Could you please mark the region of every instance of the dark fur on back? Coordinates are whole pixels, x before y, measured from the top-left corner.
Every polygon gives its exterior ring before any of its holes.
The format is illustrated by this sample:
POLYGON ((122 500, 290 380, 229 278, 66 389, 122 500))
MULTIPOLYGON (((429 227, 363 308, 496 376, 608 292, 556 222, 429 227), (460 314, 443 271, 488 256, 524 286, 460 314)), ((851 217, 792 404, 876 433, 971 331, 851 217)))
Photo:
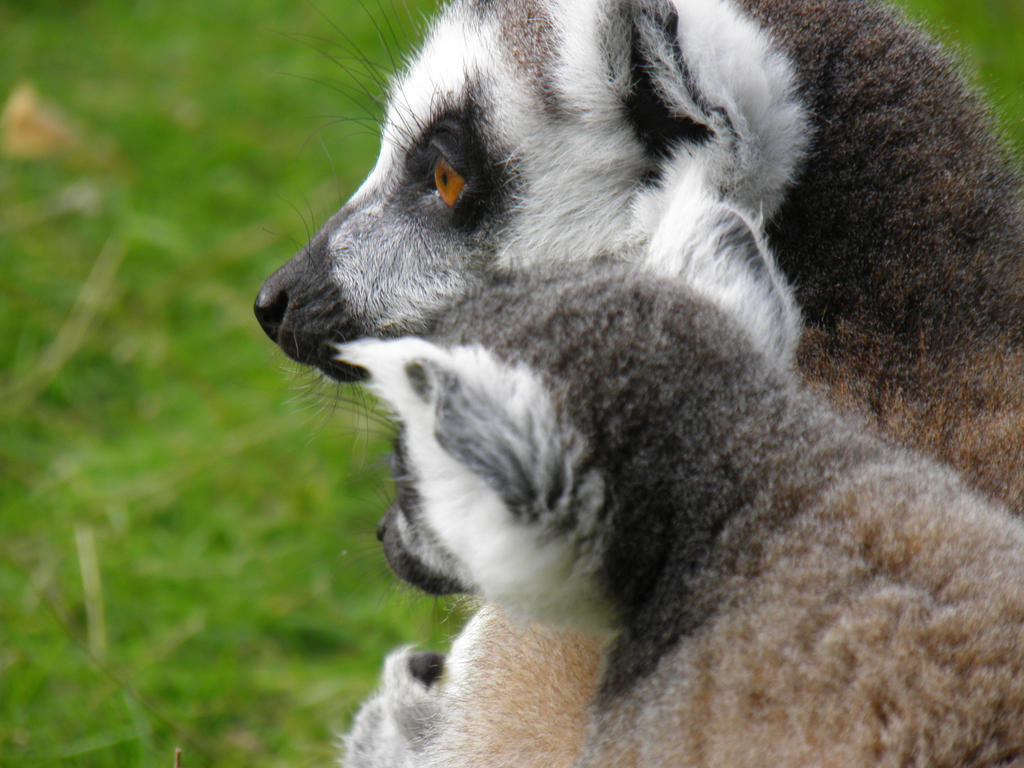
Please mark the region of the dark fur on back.
POLYGON ((875 414, 886 430, 955 464, 979 487, 1022 510, 1024 506, 1024 224, 1021 208, 1021 181, 993 133, 992 122, 948 55, 883 4, 810 0, 740 0, 773 34, 795 63, 801 91, 810 111, 816 135, 809 156, 769 232, 782 269, 793 283, 808 327, 799 362, 808 376, 829 386, 836 403, 875 414))
POLYGON ((750 344, 730 318, 680 286, 618 270, 589 268, 568 276, 526 278, 469 299, 441 329, 442 344, 480 344, 505 361, 524 362, 544 378, 562 415, 589 445, 587 465, 604 477, 603 525, 611 532, 603 558, 602 589, 616 607, 618 637, 605 659, 589 737, 577 766, 744 765, 808 765, 829 755, 843 765, 1019 765, 1024 759, 1024 682, 1020 674, 1024 612, 1024 528, 1001 509, 984 502, 948 470, 866 435, 858 419, 841 419, 750 344))
MULTIPOLYGON (((806 433, 808 414, 790 409, 775 393, 793 387, 792 375, 777 372, 720 310, 692 296, 682 285, 666 290, 659 279, 637 275, 626 268, 574 267, 553 275, 537 274, 487 289, 460 305, 437 327, 436 338, 446 344, 479 343, 506 361, 523 362, 546 377, 568 409, 568 418, 592 448, 592 463, 603 475, 617 479, 612 489, 615 529, 630 532, 616 539, 605 560, 605 582, 617 605, 627 607, 622 623, 630 629, 615 652, 604 683, 608 696, 648 672, 677 638, 704 622, 716 601, 712 591, 691 590, 693 580, 729 518, 774 484, 801 489, 801 495, 829 481, 859 457, 855 434, 830 416, 823 419, 822 434, 845 434, 849 443, 838 450, 831 444, 800 468, 790 462, 786 445, 794 426, 806 433), (761 451, 730 451, 736 431, 762 432, 761 451), (679 474, 669 469, 682 465, 689 470, 681 487, 679 474), (672 595, 672 612, 665 613, 663 600, 672 595)), ((781 519, 793 511, 790 504, 776 510, 781 519)), ((805 440, 805 456, 817 447, 805 440)))

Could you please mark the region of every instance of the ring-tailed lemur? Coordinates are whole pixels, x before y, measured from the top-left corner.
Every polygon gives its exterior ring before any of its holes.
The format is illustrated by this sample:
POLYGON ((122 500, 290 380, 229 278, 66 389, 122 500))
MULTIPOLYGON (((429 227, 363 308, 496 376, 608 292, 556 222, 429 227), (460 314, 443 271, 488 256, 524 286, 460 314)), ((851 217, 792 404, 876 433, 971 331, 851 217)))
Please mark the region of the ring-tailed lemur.
POLYGON ((332 360, 331 343, 367 335, 388 336, 422 328, 435 311, 473 287, 538 264, 610 257, 647 264, 653 233, 662 226, 679 178, 700 169, 740 206, 769 220, 769 236, 808 324, 799 359, 804 375, 828 385, 834 401, 873 414, 886 430, 955 463, 977 485, 1021 508, 1024 495, 1024 354, 1024 275, 1020 183, 992 135, 987 115, 946 54, 886 6, 866 0, 454 0, 440 16, 419 56, 393 87, 378 165, 357 192, 294 258, 266 281, 255 303, 260 323, 287 354, 342 380, 359 373, 332 360))
MULTIPOLYGON (((498 606, 484 606, 458 636, 447 659, 439 654, 399 649, 386 662, 381 692, 363 706, 351 733, 346 736, 345 768, 394 768, 419 766, 530 767, 557 768, 574 764, 581 747, 587 709, 596 687, 601 655, 601 639, 564 626, 562 604, 573 600, 573 583, 564 581, 569 595, 551 605, 546 615, 552 626, 511 621, 498 606), (433 687, 444 668, 444 687, 433 687)), ((667 279, 684 284, 690 293, 712 302, 723 314, 736 319, 747 340, 775 367, 789 372, 800 331, 789 288, 779 275, 772 254, 744 216, 710 190, 695 183, 684 186, 672 218, 677 227, 674 250, 662 253, 680 275, 667 279)), ((456 566, 444 560, 429 534, 407 524, 420 502, 400 441, 393 456, 392 471, 397 480, 398 497, 377 529, 392 570, 409 582, 436 594, 464 591, 466 582, 443 575, 456 566)), ((443 491, 448 499, 478 505, 478 489, 460 484, 466 473, 448 466, 419 467, 419 473, 455 481, 443 491)), ((546 416, 527 388, 510 396, 508 406, 519 409, 523 419, 532 420, 546 416)), ((557 443, 543 446, 544 434, 537 434, 535 442, 521 447, 538 459, 560 453, 557 443)), ((500 567, 504 554, 491 548, 479 549, 482 558, 500 567)), ((466 541, 487 539, 479 527, 465 526, 461 532, 466 541)), ((470 362, 485 373, 493 362, 485 356, 470 362)), ((541 577, 546 570, 541 557, 530 565, 541 577)), ((463 320, 457 311, 445 321, 450 326, 463 320)), ((539 329, 546 325, 547 314, 533 319, 539 329)), ((521 612, 537 616, 538 606, 534 604, 521 612)), ((578 277, 585 275, 589 265, 578 264, 578 277)), ((600 335, 606 331, 599 323, 591 331, 600 335)), ((502 601, 516 607, 514 596, 502 601)), ((500 299, 494 318, 502 313, 500 299)))
MULTIPOLYGON (((520 617, 575 626, 602 656, 600 680, 581 739, 530 765, 560 765, 579 749, 578 768, 602 766, 1024 765, 1024 524, 968 488, 952 471, 878 440, 856 420, 845 420, 798 385, 794 371, 743 333, 749 317, 775 309, 755 297, 740 316, 674 282, 621 267, 593 266, 558 276, 532 275, 473 295, 443 319, 433 339, 362 340, 341 347, 342 358, 369 371, 374 389, 391 405, 402 427, 393 465, 400 492, 382 530, 388 560, 427 591, 471 590, 520 617)), ((475 618, 443 669, 439 658, 400 651, 388 660, 389 685, 360 712, 348 741, 350 766, 430 767, 496 765, 485 744, 472 743, 475 658, 485 648, 493 607, 475 618), (466 735, 438 741, 438 732, 466 735)), ((746 247, 752 265, 764 257, 735 220, 733 244, 721 254, 730 262, 746 247)))
MULTIPOLYGON (((833 400, 871 414, 884 429, 955 463, 976 484, 1020 508, 1024 485, 1021 228, 1018 179, 1002 158, 983 111, 944 54, 885 7, 863 0, 503 0, 455 0, 438 21, 423 52, 394 90, 380 160, 366 183, 293 260, 268 279, 255 304, 260 323, 288 354, 342 380, 358 373, 332 361, 332 343, 368 334, 388 336, 419 328, 464 292, 541 263, 611 257, 663 268, 651 245, 658 230, 671 240, 674 224, 667 214, 680 178, 706 178, 742 206, 769 217, 769 233, 809 325, 798 357, 803 374, 828 385, 833 400)), ((521 631, 491 612, 478 618, 498 650, 478 665, 476 678, 506 661, 515 647, 533 647, 521 631)), ((534 743, 544 743, 543 728, 557 728, 553 713, 580 700, 580 691, 549 691, 516 713, 534 717, 534 743)), ((545 656, 573 658, 583 670, 594 650, 565 636, 543 655, 527 656, 537 692, 552 673, 545 656)), ((481 732, 484 745, 508 732, 497 733, 481 732)))

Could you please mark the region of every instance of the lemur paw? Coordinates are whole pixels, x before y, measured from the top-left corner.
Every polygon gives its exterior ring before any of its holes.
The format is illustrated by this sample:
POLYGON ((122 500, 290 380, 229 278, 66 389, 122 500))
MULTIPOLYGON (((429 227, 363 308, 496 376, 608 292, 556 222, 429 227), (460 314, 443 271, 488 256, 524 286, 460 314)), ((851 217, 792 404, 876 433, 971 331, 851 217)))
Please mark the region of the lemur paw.
POLYGON ((438 721, 442 714, 442 704, 434 687, 443 669, 444 657, 435 653, 413 651, 411 647, 403 647, 389 654, 386 660, 379 690, 361 706, 348 733, 343 736, 344 756, 341 763, 344 768, 412 768, 421 764, 419 757, 429 746, 438 729, 438 721))

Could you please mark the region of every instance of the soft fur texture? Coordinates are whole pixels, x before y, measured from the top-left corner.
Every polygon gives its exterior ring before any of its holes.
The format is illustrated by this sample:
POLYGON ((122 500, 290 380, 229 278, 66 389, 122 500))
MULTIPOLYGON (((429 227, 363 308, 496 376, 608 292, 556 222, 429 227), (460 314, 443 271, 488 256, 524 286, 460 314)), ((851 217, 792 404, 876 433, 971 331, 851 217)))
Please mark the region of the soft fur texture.
POLYGON ((806 115, 796 96, 793 69, 761 29, 724 0, 690 0, 679 8, 667 0, 587 0, 546 6, 527 0, 455 1, 430 32, 422 53, 393 87, 378 163, 358 191, 293 260, 267 280, 256 301, 256 313, 268 334, 291 356, 344 380, 359 373, 334 360, 332 344, 364 336, 392 336, 425 328, 433 317, 461 295, 501 278, 553 262, 591 261, 606 258, 672 267, 671 261, 650 253, 650 242, 695 183, 727 198, 751 220, 775 213, 809 143, 806 115), (449 208, 437 195, 434 172, 437 159, 444 158, 467 182, 456 203, 449 208))
POLYGON ((541 766, 548 768, 573 765, 582 747, 587 725, 587 705, 594 692, 603 644, 601 637, 556 626, 513 621, 496 605, 484 605, 457 637, 445 660, 442 678, 427 686, 409 673, 410 651, 402 648, 388 656, 380 691, 364 704, 345 739, 346 753, 342 765, 361 768, 441 768, 445 766, 541 766), (544 675, 537 676, 537 659, 544 659, 544 675))
POLYGON ((800 367, 809 378, 827 385, 833 401, 875 417, 886 431, 955 465, 978 487, 1024 511, 1024 235, 1019 174, 1008 166, 977 98, 943 52, 881 4, 824 0, 744 0, 743 5, 772 32, 797 69, 801 95, 815 126, 814 148, 769 231, 782 269, 794 285, 808 328, 800 352, 800 367))
POLYGON ((394 88, 380 159, 364 185, 292 261, 268 279, 255 304, 263 326, 288 354, 343 379, 359 373, 334 361, 332 344, 365 335, 386 336, 423 329, 446 304, 502 275, 548 263, 611 257, 647 265, 663 264, 649 244, 668 226, 678 179, 696 172, 749 216, 767 218, 769 237, 808 326, 799 354, 801 370, 843 407, 863 414, 907 443, 921 447, 959 467, 975 485, 1019 510, 1024 504, 1024 280, 1020 177, 1007 165, 984 110, 947 55, 883 4, 861 0, 575 0, 458 0, 443 13, 420 55, 394 88), (430 172, 437 156, 447 156, 467 178, 466 191, 452 210, 438 200, 430 172))
MULTIPOLYGON (((561 622, 603 633, 608 643, 577 766, 750 765, 806 766, 810 764, 967 766, 1024 763, 1024 525, 965 486, 951 471, 872 438, 858 420, 844 420, 799 387, 795 376, 754 346, 732 318, 679 284, 596 267, 567 277, 525 279, 467 301, 442 322, 435 344, 406 339, 345 347, 346 358, 371 370, 376 390, 394 406, 420 502, 400 511, 410 527, 424 529, 457 564, 448 575, 526 619, 552 620, 551 596, 575 580, 584 586, 560 610, 561 622), (451 503, 451 482, 476 482, 479 506, 451 503), (519 449, 539 438, 562 458, 519 449), (536 568, 540 550, 559 568, 536 568), (480 556, 499 541, 500 561, 480 556), (488 363, 467 367, 466 354, 488 363), (450 463, 439 475, 437 454, 450 463)), ((414 765, 466 765, 466 758, 427 738, 412 751, 414 765)), ((455 661, 447 679, 418 691, 443 713, 462 672, 455 661)))
MULTIPOLYGON (((651 244, 675 231, 668 211, 691 186, 674 183, 697 172, 712 192, 728 194, 750 221, 764 215, 784 275, 792 285, 807 327, 798 352, 799 368, 832 402, 903 441, 953 463, 977 487, 1019 511, 1024 507, 1024 305, 1019 178, 1004 160, 983 109, 946 54, 885 6, 864 0, 751 0, 660 3, 598 0, 459 0, 443 13, 423 53, 395 87, 380 160, 362 188, 292 261, 268 279, 256 302, 257 315, 269 335, 290 355, 345 380, 359 372, 333 361, 333 343, 364 335, 387 336, 427 327, 432 317, 467 293, 539 264, 616 258, 666 272, 674 262, 651 244), (442 206, 429 184, 430 168, 439 151, 467 176, 467 194, 453 210, 442 206), (674 11, 676 42, 664 34, 674 11)), ((491 765, 524 765, 508 755, 508 700, 483 696, 459 702, 478 724, 493 713, 494 730, 476 732, 491 765)), ((532 662, 538 696, 522 704, 539 727, 582 699, 577 690, 561 694, 545 685, 558 663, 538 654, 532 662)), ((491 615, 491 632, 518 645, 523 631, 491 615)), ((498 642, 477 663, 502 667, 498 642)), ((566 634, 564 655, 593 653, 566 634)))

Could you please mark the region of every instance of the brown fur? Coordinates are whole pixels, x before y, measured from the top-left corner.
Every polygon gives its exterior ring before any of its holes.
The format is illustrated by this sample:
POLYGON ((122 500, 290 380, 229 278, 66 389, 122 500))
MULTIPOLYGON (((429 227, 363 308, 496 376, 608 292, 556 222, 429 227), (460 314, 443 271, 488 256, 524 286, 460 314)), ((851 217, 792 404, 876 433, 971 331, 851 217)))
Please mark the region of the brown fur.
POLYGON ((582 765, 791 766, 823 765, 940 766, 1024 765, 1024 551, 1021 527, 924 465, 920 477, 872 472, 837 489, 819 507, 749 549, 728 579, 729 606, 667 657, 656 672, 632 690, 620 711, 596 725, 596 740, 582 765))
POLYGON ((951 463, 979 487, 1019 512, 1024 512, 1024 233, 1019 175, 1006 161, 987 112, 948 56, 884 3, 836 2, 832 0, 741 0, 754 17, 777 32, 777 42, 795 62, 803 98, 810 107, 816 135, 808 161, 777 217, 771 239, 781 266, 794 285, 808 328, 799 353, 799 367, 809 381, 827 386, 834 404, 872 419, 884 433, 951 463))
POLYGON ((876 367, 888 341, 853 329, 849 324, 840 324, 831 341, 818 329, 808 329, 800 350, 802 367, 812 380, 817 379, 822 393, 838 408, 874 418, 882 432, 935 456, 961 471, 971 484, 1020 513, 1024 508, 1024 351, 999 340, 958 355, 942 355, 922 349, 914 365, 904 372, 909 383, 890 379, 887 372, 876 367), (837 344, 850 352, 841 358, 828 355, 824 349, 837 344))
POLYGON ((587 719, 587 706, 598 679, 602 642, 589 635, 537 625, 512 622, 502 609, 489 605, 473 620, 479 623, 473 648, 473 659, 486 662, 469 665, 466 677, 459 682, 457 698, 448 710, 450 720, 458 724, 446 740, 446 749, 467 765, 561 768, 572 766, 582 747, 587 719))
POLYGON ((552 63, 557 55, 559 39, 553 22, 546 6, 536 0, 514 0, 492 4, 484 0, 478 0, 476 6, 481 13, 500 13, 500 41, 519 72, 534 84, 542 98, 542 102, 546 109, 557 110, 560 102, 558 90, 552 80, 552 63))

